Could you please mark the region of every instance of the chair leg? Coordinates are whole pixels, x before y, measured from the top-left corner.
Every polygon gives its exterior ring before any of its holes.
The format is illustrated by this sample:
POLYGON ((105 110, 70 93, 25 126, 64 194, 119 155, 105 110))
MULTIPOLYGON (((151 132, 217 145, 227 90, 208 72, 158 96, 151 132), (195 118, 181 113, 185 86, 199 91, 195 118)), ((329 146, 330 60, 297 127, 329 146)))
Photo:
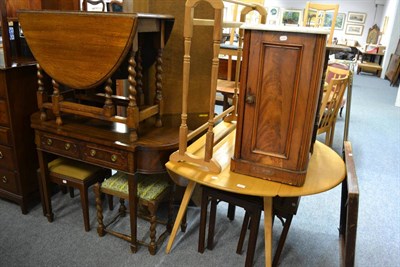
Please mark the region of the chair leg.
MULTIPOLYGON (((206 193, 206 189, 204 187, 202 191, 201 205, 200 224, 199 231, 199 235, 198 252, 203 253, 204 253, 205 247, 205 233, 207 221, 207 213, 208 201, 208 197, 206 193)), ((186 212, 184 217, 186 218, 186 212)))
POLYGON ((167 228, 168 233, 171 233, 172 229, 173 210, 174 195, 175 191, 175 187, 174 185, 170 185, 170 192, 168 206, 168 215, 166 228, 167 228))
POLYGON ((334 138, 335 124, 333 124, 330 130, 330 138, 329 145, 327 146, 332 147, 333 142, 334 138))
POLYGON ((73 187, 69 187, 69 193, 71 198, 74 198, 75 194, 74 196, 74 188, 73 187))
POLYGON ((215 228, 216 216, 217 200, 218 199, 211 199, 210 216, 208 232, 207 248, 210 250, 214 249, 213 248, 213 244, 215 228))
POLYGON ((182 218, 181 225, 181 232, 186 232, 187 226, 187 215, 186 211, 185 211, 182 218))
POLYGON ((105 235, 104 227, 105 228, 103 221, 102 207, 102 203, 100 195, 100 183, 96 183, 93 188, 94 190, 96 202, 97 219, 98 223, 97 231, 99 236, 101 237, 105 235))
POLYGON ((286 218, 284 225, 279 241, 278 246, 275 253, 273 260, 272 266, 277 266, 279 262, 280 256, 284 246, 286 239, 291 223, 293 216, 294 215, 291 215, 286 218))
POLYGON ((243 245, 245 238, 247 230, 249 223, 249 221, 250 217, 248 212, 246 210, 241 230, 240 237, 238 242, 237 249, 236 253, 239 254, 243 253, 242 252, 243 245))
POLYGON ((255 251, 258 233, 260 220, 261 213, 261 209, 256 210, 258 211, 254 211, 251 217, 250 226, 250 234, 248 244, 247 252, 246 256, 245 267, 251 267, 253 264, 254 255, 255 251))
POLYGON ((155 255, 156 253, 157 246, 156 241, 156 228, 157 224, 156 219, 156 215, 157 205, 152 204, 154 203, 149 203, 148 209, 150 213, 150 243, 148 249, 151 255, 155 255))
POLYGON ((109 207, 109 211, 110 210, 112 211, 114 208, 113 201, 113 197, 112 195, 108 195, 107 193, 107 199, 109 207))
POLYGON ((126 211, 125 200, 122 198, 120 198, 119 203, 120 201, 120 206, 118 210, 120 214, 121 218, 122 217, 126 216, 126 211))
POLYGON ((234 205, 230 203, 228 205, 228 211, 227 216, 231 222, 232 221, 233 221, 235 217, 235 207, 236 209, 235 205, 234 205))
POLYGON ((82 206, 83 217, 85 229, 85 231, 90 231, 89 215, 88 200, 88 192, 86 187, 82 188, 80 188, 81 206, 82 206))

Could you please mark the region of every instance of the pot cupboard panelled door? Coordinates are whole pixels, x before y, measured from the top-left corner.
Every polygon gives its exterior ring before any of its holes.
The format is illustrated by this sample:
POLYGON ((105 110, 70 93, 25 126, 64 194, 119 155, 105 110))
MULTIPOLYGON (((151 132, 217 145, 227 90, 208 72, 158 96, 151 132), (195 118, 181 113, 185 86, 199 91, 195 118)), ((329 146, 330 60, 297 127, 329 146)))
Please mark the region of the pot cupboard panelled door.
POLYGON ((233 170, 267 179, 277 179, 282 182, 298 185, 303 184, 308 162, 318 100, 325 46, 325 35, 269 31, 263 31, 251 30, 246 32, 242 75, 241 80, 238 129, 235 154, 233 170))

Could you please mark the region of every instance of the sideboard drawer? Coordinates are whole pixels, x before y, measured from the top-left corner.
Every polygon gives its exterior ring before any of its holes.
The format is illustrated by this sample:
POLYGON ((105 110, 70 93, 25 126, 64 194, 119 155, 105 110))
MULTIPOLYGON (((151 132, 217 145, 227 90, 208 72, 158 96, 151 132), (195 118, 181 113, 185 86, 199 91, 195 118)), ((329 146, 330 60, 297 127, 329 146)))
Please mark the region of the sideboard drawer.
POLYGON ((12 148, 0 145, 0 167, 10 170, 14 170, 15 168, 14 160, 13 157, 13 153, 12 148))
POLYGON ((9 117, 8 113, 7 104, 4 100, 0 99, 0 124, 2 124, 8 126, 9 122, 9 117))
POLYGON ((74 140, 65 139, 58 137, 57 137, 50 135, 42 135, 40 138, 40 147, 45 150, 49 152, 52 152, 58 154, 79 158, 79 148, 77 144, 76 144, 74 140))
POLYGON ((10 130, 9 128, 0 127, 0 144, 9 145, 11 145, 10 130))
POLYGON ((16 174, 13 172, 0 169, 0 188, 14 193, 18 193, 16 174))
POLYGON ((85 144, 82 150, 82 159, 85 161, 97 164, 104 167, 113 168, 124 171, 129 171, 128 166, 128 162, 127 158, 128 156, 126 152, 115 150, 115 151, 109 148, 96 145, 92 144, 85 144))

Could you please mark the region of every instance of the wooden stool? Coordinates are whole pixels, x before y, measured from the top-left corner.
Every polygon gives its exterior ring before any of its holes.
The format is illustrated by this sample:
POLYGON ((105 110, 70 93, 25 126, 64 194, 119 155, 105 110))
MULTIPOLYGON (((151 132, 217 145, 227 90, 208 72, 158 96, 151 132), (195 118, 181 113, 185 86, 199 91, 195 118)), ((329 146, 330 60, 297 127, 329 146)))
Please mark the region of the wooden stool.
MULTIPOLYGON (((85 231, 90 231, 88 200, 88 187, 89 187, 97 182, 103 181, 105 177, 109 176, 110 171, 96 166, 64 158, 58 158, 48 163, 49 175, 49 181, 67 188, 77 188, 80 192, 81 201, 85 231)), ((45 198, 51 198, 51 196, 44 195, 44 190, 41 190, 42 199, 45 198)), ((53 222, 53 214, 52 211, 48 218, 49 222, 53 222)), ((73 196, 73 191, 69 191, 72 198, 73 196)), ((40 188, 41 188, 42 183, 40 178, 40 188)), ((38 171, 39 177, 40 177, 40 171, 38 171)))
MULTIPOLYGON (((203 253, 205 249, 205 233, 207 217, 207 210, 208 202, 211 201, 209 225, 208 233, 207 248, 213 250, 213 240, 215 228, 216 214, 216 207, 219 201, 229 202, 228 215, 229 220, 234 220, 234 207, 239 206, 245 209, 245 215, 238 244, 236 253, 241 254, 247 228, 250 228, 250 233, 247 250, 245 264, 246 267, 252 266, 253 262, 257 238, 261 213, 263 209, 262 199, 258 197, 237 194, 219 190, 203 186, 200 222, 198 252, 203 253)), ((273 201, 273 212, 282 222, 283 228, 277 249, 276 250, 273 261, 273 266, 277 266, 287 235, 294 214, 296 214, 300 198, 299 197, 285 198, 275 197, 273 201)))
MULTIPOLYGON (((149 175, 137 174, 137 194, 138 200, 139 216, 150 222, 150 242, 138 241, 138 243, 147 246, 151 255, 155 255, 157 248, 165 238, 172 228, 173 203, 174 193, 174 187, 167 174, 149 175), (168 216, 167 220, 162 221, 157 218, 157 211, 159 204, 164 201, 169 201, 168 216), (160 234, 156 241, 156 227, 157 223, 166 224, 166 230, 160 234), (146 212, 143 208, 147 208, 146 212)), ((127 212, 123 201, 129 199, 128 186, 128 176, 122 172, 118 172, 107 179, 102 183, 97 183, 94 187, 96 198, 96 205, 98 222, 98 226, 97 230, 100 237, 104 236, 106 232, 130 242, 131 238, 130 235, 126 235, 107 228, 119 218, 125 216, 127 212), (117 214, 106 226, 103 221, 102 206, 100 195, 102 193, 120 198, 120 207, 117 214)))
POLYGON ((366 72, 374 73, 379 77, 381 74, 382 68, 379 64, 370 62, 364 62, 362 63, 358 63, 357 68, 357 73, 358 75, 361 71, 366 72))

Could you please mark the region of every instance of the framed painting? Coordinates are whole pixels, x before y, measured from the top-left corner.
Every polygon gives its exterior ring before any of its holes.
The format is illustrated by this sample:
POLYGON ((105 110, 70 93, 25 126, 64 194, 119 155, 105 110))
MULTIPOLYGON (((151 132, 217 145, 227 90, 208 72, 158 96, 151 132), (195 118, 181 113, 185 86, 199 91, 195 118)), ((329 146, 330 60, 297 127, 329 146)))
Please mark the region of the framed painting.
POLYGON ((353 23, 358 23, 362 24, 365 23, 366 18, 367 14, 366 13, 352 12, 348 12, 348 16, 347 21, 353 23))
POLYGON ((284 9, 282 12, 281 19, 280 21, 282 25, 288 25, 286 26, 293 25, 297 26, 301 24, 302 24, 302 17, 303 13, 302 10, 290 9, 284 9))
POLYGON ((281 8, 277 7, 271 7, 269 8, 268 9, 267 24, 274 25, 278 25, 279 23, 279 16, 280 14, 279 9, 281 8))
POLYGON ((364 27, 363 25, 351 24, 347 24, 346 27, 345 34, 352 35, 362 35, 364 27))
MULTIPOLYGON (((336 16, 335 30, 343 30, 345 22, 346 14, 344 13, 338 13, 337 18, 336 16)), ((331 27, 334 13, 333 11, 329 11, 325 13, 324 27, 330 28, 331 27)))

